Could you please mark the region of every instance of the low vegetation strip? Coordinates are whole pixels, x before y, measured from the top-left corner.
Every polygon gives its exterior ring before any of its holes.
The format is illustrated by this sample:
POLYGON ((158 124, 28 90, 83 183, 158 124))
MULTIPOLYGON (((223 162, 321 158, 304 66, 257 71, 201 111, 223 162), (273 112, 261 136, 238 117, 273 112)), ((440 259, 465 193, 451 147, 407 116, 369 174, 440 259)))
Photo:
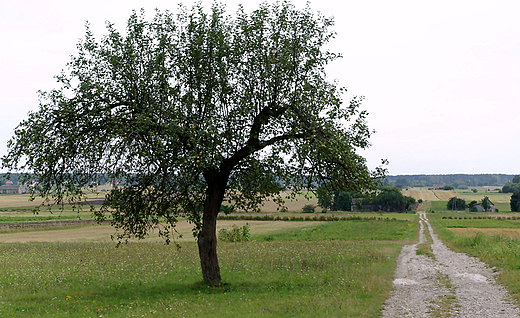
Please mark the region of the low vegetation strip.
POLYGON ((449 230, 458 236, 467 237, 474 237, 478 235, 495 236, 500 236, 509 238, 513 238, 520 239, 520 228, 476 228, 467 227, 463 228, 449 228, 449 230))
POLYGON ((504 218, 500 217, 496 218, 490 217, 476 217, 472 218, 460 217, 444 217, 437 222, 446 228, 465 228, 469 227, 474 228, 520 228, 520 221, 517 217, 511 218, 504 218))
POLYGON ((265 235, 253 237, 251 242, 219 243, 218 251, 220 256, 224 283, 221 287, 209 287, 201 282, 196 243, 181 242, 181 249, 159 243, 130 243, 117 249, 113 243, 21 243, 0 244, 2 263, 0 270, 0 317, 100 317, 130 317, 134 316, 175 317, 377 317, 391 289, 396 259, 404 241, 415 238, 416 222, 404 221, 367 221, 332 222, 315 227, 316 231, 300 230, 297 238, 291 233, 272 236, 270 241, 264 241, 265 235), (327 235, 328 239, 318 239, 315 234, 327 235))
POLYGON ((337 216, 333 215, 295 216, 265 215, 237 214, 239 215, 233 214, 235 215, 219 215, 217 220, 241 220, 274 221, 338 221, 361 220, 396 220, 396 218, 383 217, 369 216, 365 216, 367 217, 357 215, 337 216))

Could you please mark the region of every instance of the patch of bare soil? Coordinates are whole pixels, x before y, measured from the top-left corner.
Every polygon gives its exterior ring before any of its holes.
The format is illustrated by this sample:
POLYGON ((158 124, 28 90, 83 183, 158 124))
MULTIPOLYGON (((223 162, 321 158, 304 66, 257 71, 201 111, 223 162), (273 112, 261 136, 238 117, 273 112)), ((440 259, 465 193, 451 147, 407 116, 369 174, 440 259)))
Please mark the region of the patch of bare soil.
POLYGON ((462 253, 456 253, 448 249, 437 237, 427 219, 425 213, 420 213, 420 240, 418 244, 404 246, 399 258, 394 281, 394 289, 383 310, 383 317, 480 317, 484 318, 503 317, 519 317, 520 311, 510 301, 511 297, 504 288, 496 283, 492 270, 485 264, 474 258, 462 253), (428 229, 433 241, 432 247, 433 257, 416 254, 417 245, 426 242, 424 232, 426 227, 428 229))

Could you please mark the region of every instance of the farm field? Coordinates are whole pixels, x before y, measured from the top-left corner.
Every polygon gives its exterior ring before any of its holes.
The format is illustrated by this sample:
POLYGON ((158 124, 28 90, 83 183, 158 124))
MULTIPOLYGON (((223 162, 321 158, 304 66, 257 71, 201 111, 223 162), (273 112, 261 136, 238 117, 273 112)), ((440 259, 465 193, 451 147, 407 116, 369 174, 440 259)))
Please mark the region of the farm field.
POLYGON ((410 188, 402 190, 403 195, 414 197, 417 200, 421 199, 424 201, 448 201, 450 198, 455 197, 461 198, 469 202, 473 200, 478 201, 482 200, 482 198, 486 196, 490 198, 493 203, 505 203, 509 204, 511 195, 511 193, 500 193, 497 191, 492 191, 485 189, 479 189, 477 193, 474 193, 470 190, 429 190, 426 188, 410 188))
POLYGON ((414 215, 407 213, 408 220, 371 220, 324 222, 272 221, 219 221, 219 228, 249 224, 253 241, 238 243, 219 242, 219 256, 224 284, 219 287, 208 287, 202 283, 197 248, 190 231, 191 227, 185 222, 179 223, 179 231, 185 235, 179 249, 174 245, 167 246, 154 236, 139 242, 131 242, 119 248, 109 238, 115 229, 102 225, 70 229, 4 233, 0 236, 0 256, 2 260, 0 271, 0 316, 5 317, 206 317, 324 317, 378 317, 391 288, 397 256, 402 246, 416 240, 417 222, 414 215))

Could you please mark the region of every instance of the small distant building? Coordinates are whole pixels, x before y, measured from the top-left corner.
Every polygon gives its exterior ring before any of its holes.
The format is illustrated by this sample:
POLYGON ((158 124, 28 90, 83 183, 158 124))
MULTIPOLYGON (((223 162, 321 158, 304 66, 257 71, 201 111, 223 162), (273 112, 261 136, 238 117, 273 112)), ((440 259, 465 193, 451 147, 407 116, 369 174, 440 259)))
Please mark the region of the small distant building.
POLYGON ((21 185, 2 185, 4 186, 0 186, 0 194, 25 194, 30 192, 30 191, 29 187, 21 185))
POLYGON ((487 211, 485 211, 484 207, 482 207, 482 202, 475 204, 474 206, 478 212, 493 212, 497 212, 494 204, 490 201, 489 200, 490 206, 487 211))
POLYGON ((379 206, 371 204, 365 199, 363 198, 353 198, 351 202, 351 211, 353 212, 366 211, 377 211, 379 210, 379 206))
POLYGON ((6 180, 6 185, 13 185, 13 181, 9 180, 7 182, 6 180))

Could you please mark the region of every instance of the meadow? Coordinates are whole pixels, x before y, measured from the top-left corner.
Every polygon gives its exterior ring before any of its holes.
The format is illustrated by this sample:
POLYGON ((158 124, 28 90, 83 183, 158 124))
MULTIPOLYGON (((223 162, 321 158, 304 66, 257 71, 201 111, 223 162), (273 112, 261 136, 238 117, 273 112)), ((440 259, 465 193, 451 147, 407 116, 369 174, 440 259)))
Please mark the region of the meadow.
POLYGON ((279 228, 277 234, 258 229, 251 242, 233 243, 220 242, 218 250, 224 284, 219 287, 208 287, 202 283, 196 245, 192 242, 180 242, 180 248, 158 242, 132 242, 119 248, 112 242, 62 242, 0 243, 0 316, 5 317, 148 317, 238 317, 378 317, 391 288, 397 256, 402 246, 416 239, 417 222, 401 220, 364 220, 320 223, 311 226, 288 229, 279 228))

